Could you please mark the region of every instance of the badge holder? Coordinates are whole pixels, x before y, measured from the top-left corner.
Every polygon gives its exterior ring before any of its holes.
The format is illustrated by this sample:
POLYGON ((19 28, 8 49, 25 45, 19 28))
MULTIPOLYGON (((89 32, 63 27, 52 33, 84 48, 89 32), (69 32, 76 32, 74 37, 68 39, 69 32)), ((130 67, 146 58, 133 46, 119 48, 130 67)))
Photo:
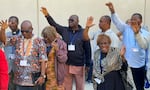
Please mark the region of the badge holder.
POLYGON ((75 51, 75 45, 71 44, 69 45, 68 46, 68 51, 75 51))
POLYGON ((23 60, 20 60, 20 66, 28 66, 26 56, 24 56, 23 60))

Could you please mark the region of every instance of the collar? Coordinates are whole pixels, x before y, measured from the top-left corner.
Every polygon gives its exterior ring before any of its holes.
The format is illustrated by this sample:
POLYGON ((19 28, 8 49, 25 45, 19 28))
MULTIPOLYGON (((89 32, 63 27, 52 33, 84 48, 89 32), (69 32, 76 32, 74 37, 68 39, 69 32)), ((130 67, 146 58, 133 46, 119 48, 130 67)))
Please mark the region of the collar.
POLYGON ((18 35, 20 31, 19 28, 17 31, 13 32, 12 31, 12 35, 18 35))
POLYGON ((104 32, 103 33, 101 29, 101 33, 105 34, 111 32, 113 30, 110 29, 108 29, 104 32))

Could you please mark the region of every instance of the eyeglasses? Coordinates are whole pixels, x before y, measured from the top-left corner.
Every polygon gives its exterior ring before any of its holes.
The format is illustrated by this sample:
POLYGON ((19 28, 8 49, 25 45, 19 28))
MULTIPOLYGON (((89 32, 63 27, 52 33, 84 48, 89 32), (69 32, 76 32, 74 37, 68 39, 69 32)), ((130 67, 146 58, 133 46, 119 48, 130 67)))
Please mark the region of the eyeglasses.
POLYGON ((33 32, 30 30, 21 30, 21 34, 22 33, 26 32, 25 33, 33 32))
POLYGON ((74 22, 74 19, 68 19, 69 22, 74 22))

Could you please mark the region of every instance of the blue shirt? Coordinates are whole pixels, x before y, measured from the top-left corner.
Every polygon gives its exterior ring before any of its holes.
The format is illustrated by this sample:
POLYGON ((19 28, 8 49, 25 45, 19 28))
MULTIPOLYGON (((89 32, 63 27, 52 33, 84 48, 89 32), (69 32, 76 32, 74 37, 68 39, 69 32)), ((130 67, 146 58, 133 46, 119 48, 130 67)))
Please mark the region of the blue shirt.
POLYGON ((15 53, 15 47, 11 45, 9 45, 9 42, 12 37, 19 36, 21 35, 21 31, 19 29, 18 33, 15 33, 15 34, 11 32, 7 32, 6 35, 7 39, 7 43, 5 47, 4 48, 5 53, 8 61, 9 63, 9 72, 11 72, 11 71, 13 68, 12 69, 13 65, 13 60, 11 59, 11 55, 14 55, 15 53))
POLYGON ((137 34, 139 35, 135 35, 133 31, 131 26, 124 23, 118 18, 116 14, 112 14, 112 20, 114 24, 115 24, 119 31, 121 31, 123 35, 123 44, 125 45, 126 49, 125 57, 130 67, 137 68, 139 68, 145 65, 146 51, 147 48, 148 50, 148 44, 150 41, 150 33, 142 28, 141 28, 139 33, 137 34), (142 41, 143 41, 147 42, 142 44, 145 44, 146 48, 141 47, 141 46, 138 40, 140 39, 136 37, 140 37, 141 42, 142 41))

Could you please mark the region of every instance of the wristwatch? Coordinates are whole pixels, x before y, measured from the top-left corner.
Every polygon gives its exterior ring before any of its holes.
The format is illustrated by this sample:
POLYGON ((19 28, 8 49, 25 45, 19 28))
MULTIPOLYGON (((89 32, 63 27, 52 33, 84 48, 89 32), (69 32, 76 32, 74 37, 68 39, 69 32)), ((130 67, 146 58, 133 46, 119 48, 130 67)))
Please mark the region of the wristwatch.
POLYGON ((41 78, 42 76, 45 80, 46 76, 47 75, 40 75, 41 78))

